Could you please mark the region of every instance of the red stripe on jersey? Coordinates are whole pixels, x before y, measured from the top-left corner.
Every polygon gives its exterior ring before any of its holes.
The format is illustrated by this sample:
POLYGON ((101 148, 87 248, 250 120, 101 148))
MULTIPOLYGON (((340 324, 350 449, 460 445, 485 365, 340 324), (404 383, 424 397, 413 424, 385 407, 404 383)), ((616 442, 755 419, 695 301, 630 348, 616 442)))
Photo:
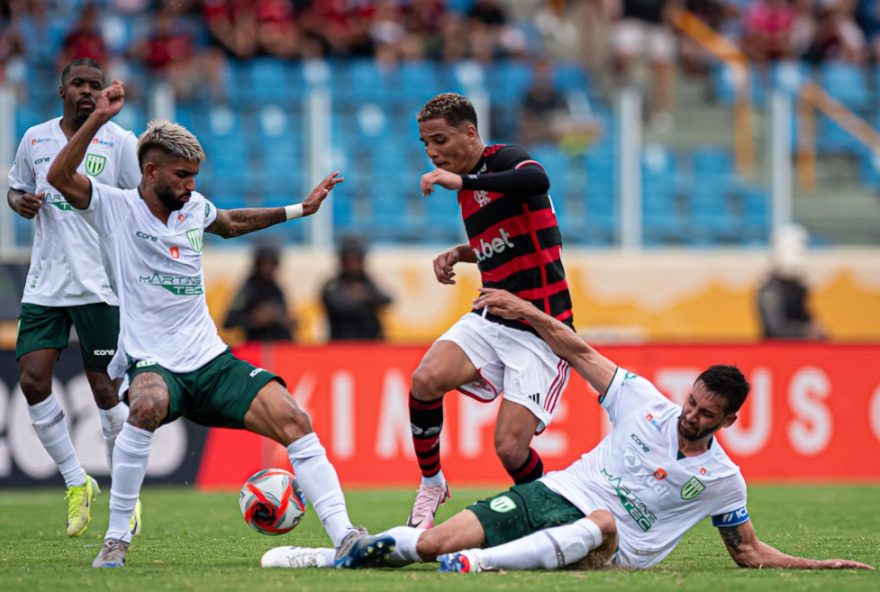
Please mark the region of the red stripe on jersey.
POLYGON ((558 223, 554 213, 550 208, 531 213, 531 217, 517 215, 503 220, 487 228, 479 234, 469 238, 469 242, 472 248, 479 248, 481 239, 490 243, 493 239, 501 236, 501 229, 511 238, 527 234, 533 229, 537 231, 555 227, 558 223))
MULTIPOLYGON (((544 265, 540 265, 541 285, 545 292, 543 307, 543 311, 548 314, 552 314, 549 301, 549 296, 545 294, 548 281, 546 269, 544 265)), ((530 228, 530 235, 535 252, 543 254, 535 228, 530 228)), ((523 215, 528 217, 529 213, 528 204, 522 204, 523 215)), ((557 246, 556 251, 560 250, 557 246)))
POLYGON ((564 291, 568 289, 568 285, 566 280, 561 280, 561 281, 551 284, 545 287, 517 291, 515 295, 520 298, 527 300, 535 300, 541 298, 553 296, 556 293, 564 291))
POLYGON ((488 270, 482 273, 482 277, 483 283, 493 283, 502 282, 511 275, 517 272, 539 267, 542 268, 543 280, 541 290, 546 284, 546 272, 543 268, 546 264, 561 260, 561 247, 555 246, 542 250, 537 250, 537 252, 519 256, 500 266, 494 269, 488 270))

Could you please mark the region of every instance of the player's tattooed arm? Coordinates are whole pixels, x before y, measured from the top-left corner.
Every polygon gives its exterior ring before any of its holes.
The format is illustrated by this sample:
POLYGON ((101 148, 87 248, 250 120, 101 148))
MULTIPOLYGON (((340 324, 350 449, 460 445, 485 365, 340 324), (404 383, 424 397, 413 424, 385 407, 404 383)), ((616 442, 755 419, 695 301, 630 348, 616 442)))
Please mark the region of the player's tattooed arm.
POLYGON ((860 562, 838 559, 817 560, 785 554, 770 545, 759 540, 750 520, 740 525, 731 527, 722 527, 718 529, 726 548, 733 559, 740 567, 749 568, 784 568, 807 569, 841 569, 845 568, 864 569, 874 569, 860 562))
POLYGON ((206 228, 206 232, 218 235, 224 238, 232 238, 269 227, 286 221, 286 216, 284 208, 246 208, 230 210, 217 210, 217 216, 213 223, 206 228))
MULTIPOLYGON (((218 210, 218 215, 214 222, 204 230, 225 238, 231 238, 266 228, 270 226, 284 222, 289 218, 285 208, 244 208, 232 210, 218 210)), ((317 184, 299 206, 301 210, 299 216, 309 216, 315 214, 334 187, 345 180, 339 175, 339 171, 334 171, 317 184)))

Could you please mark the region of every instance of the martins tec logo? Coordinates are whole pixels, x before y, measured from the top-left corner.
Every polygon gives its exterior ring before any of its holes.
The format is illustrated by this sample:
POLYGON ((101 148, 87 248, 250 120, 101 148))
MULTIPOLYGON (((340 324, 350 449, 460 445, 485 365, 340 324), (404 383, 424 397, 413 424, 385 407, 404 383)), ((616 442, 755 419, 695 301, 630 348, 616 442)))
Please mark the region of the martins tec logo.
POLYGON ((196 252, 201 253, 203 244, 202 241, 202 234, 201 229, 197 228, 193 228, 186 232, 187 237, 191 246, 196 252))
POLYGON ((683 485, 680 492, 682 500, 688 501, 697 497, 701 492, 705 490, 706 486, 695 477, 693 477, 683 485))
POLYGON ((106 164, 106 157, 104 156, 88 153, 85 160, 85 168, 89 175, 96 176, 103 172, 106 164))
POLYGON ((138 280, 144 284, 162 287, 176 296, 195 296, 204 294, 204 291, 201 277, 190 277, 171 274, 163 274, 156 272, 150 275, 141 275, 138 280))

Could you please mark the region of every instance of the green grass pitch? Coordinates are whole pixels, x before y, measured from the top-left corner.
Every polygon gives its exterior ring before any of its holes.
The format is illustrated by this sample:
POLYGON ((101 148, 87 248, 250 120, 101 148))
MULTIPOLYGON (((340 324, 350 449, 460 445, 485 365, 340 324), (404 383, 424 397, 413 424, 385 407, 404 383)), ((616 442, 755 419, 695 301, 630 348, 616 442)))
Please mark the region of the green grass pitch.
MULTIPOLYGON (((720 590, 880 590, 880 571, 844 571, 744 570, 734 566, 715 531, 706 520, 688 534, 667 561, 647 572, 605 571, 515 572, 469 575, 436 573, 436 563, 422 564, 399 570, 386 569, 357 571, 261 569, 258 562, 262 552, 277 545, 328 545, 328 540, 315 516, 309 512, 300 527, 287 535, 267 538, 249 529, 240 517, 236 492, 204 493, 182 488, 147 488, 143 493, 144 533, 134 544, 124 569, 94 571, 89 564, 99 549, 108 516, 106 488, 95 502, 91 527, 80 539, 64 537, 65 504, 61 490, 3 491, 0 495, 0 591, 170 590, 275 590, 288 592, 333 591, 395 592, 400 591, 493 591, 694 590, 716 592, 720 590)), ((880 486, 803 486, 751 486, 749 509, 760 538, 785 552, 820 558, 845 557, 880 566, 880 486)), ((414 490, 348 491, 349 510, 355 522, 376 531, 401 523, 406 518, 414 490)), ((457 488, 438 516, 442 520, 474 500, 496 491, 457 488)))

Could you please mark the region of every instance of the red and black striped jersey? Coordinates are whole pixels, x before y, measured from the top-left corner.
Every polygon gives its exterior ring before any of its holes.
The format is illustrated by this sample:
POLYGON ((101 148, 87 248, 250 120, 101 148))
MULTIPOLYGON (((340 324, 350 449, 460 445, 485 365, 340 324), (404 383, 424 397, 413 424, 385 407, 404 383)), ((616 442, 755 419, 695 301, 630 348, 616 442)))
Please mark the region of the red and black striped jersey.
MULTIPOLYGON (((494 145, 485 148, 482 157, 470 174, 463 176, 463 187, 457 195, 470 246, 476 257, 484 287, 504 289, 530 302, 547 314, 573 327, 572 305, 561 257, 561 234, 547 189, 550 185, 542 166, 531 158, 525 150, 516 146, 494 145)), ((534 332, 526 321, 511 321, 487 314, 491 321, 534 332)))

